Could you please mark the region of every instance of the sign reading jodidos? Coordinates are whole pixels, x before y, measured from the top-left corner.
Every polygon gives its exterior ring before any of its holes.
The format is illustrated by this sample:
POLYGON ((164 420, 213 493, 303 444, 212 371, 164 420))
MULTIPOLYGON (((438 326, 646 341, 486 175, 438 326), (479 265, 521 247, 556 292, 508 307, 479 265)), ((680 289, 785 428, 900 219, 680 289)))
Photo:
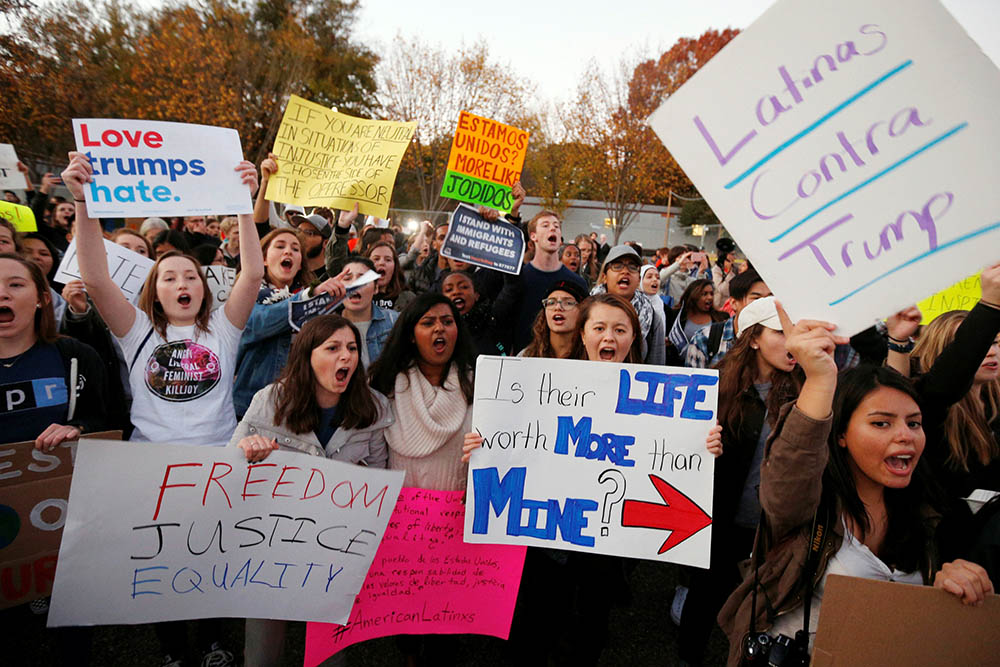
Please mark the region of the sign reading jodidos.
POLYGON ((239 448, 120 443, 96 440, 79 444, 48 625, 136 624, 168 620, 217 617, 243 617, 346 622, 387 525, 402 484, 403 472, 371 469, 298 453, 275 451, 262 463, 248 464, 239 448))
POLYGON ((937 0, 844 0, 835 3, 797 0, 780 0, 676 91, 648 121, 793 318, 815 318, 834 322, 848 336, 997 260, 1000 243, 1000 160, 1000 72, 937 0))
POLYGON ((492 222, 481 216, 471 207, 459 204, 452 215, 448 231, 441 250, 442 256, 514 275, 519 274, 524 251, 524 238, 520 230, 512 224, 502 221, 492 222))
POLYGON ((243 158, 237 130, 201 125, 154 121, 107 119, 73 119, 77 150, 89 156, 94 179, 83 188, 90 217, 134 217, 253 213, 248 186, 244 185, 235 169, 243 158))
POLYGON ((477 363, 473 426, 484 438, 483 447, 472 454, 468 479, 465 541, 474 543, 531 545, 673 562, 707 568, 709 564, 714 460, 705 450, 705 440, 716 419, 718 373, 714 370, 661 367, 586 361, 480 356, 477 363))
POLYGON ((441 196, 477 205, 481 205, 505 212, 510 212, 512 204, 512 187, 520 178, 528 143, 528 133, 512 126, 462 111, 460 115, 449 158, 442 189, 441 196))

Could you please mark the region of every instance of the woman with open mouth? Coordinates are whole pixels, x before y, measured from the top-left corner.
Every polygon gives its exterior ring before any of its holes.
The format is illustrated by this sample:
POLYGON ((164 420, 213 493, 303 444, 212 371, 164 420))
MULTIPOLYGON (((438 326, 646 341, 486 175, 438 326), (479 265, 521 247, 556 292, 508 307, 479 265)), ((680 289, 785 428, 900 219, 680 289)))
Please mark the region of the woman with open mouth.
MULTIPOLYGON (((355 325, 361 332, 364 345, 361 349, 362 359, 366 366, 374 362, 380 356, 392 329, 399 316, 396 311, 381 308, 373 304, 377 281, 372 283, 368 283, 348 293, 341 309, 341 314, 355 325)), ((370 271, 375 271, 375 266, 371 260, 363 257, 354 257, 345 265, 340 277, 349 286, 370 271)))
POLYGON ((451 270, 444 273, 439 284, 441 293, 452 301, 469 331, 471 338, 476 349, 477 357, 481 354, 507 356, 506 346, 497 332, 497 326, 490 301, 481 296, 473 276, 470 272, 459 270, 451 270))
POLYGON ((379 242, 370 247, 366 252, 368 257, 373 263, 380 277, 376 284, 377 290, 373 302, 380 308, 401 312, 415 298, 415 294, 407 288, 406 278, 400 264, 399 258, 392 244, 385 242, 379 242))
POLYGON ((578 321, 579 339, 576 357, 596 361, 608 361, 618 363, 642 363, 641 349, 637 333, 639 329, 638 317, 631 304, 622 297, 606 293, 591 296, 581 304, 578 321))
MULTIPOLYGON (((394 421, 386 396, 369 388, 360 354, 363 345, 360 333, 349 321, 339 315, 321 315, 307 322, 292 341, 287 364, 276 381, 257 392, 228 445, 242 449, 248 462, 261 462, 274 450, 281 449, 300 452, 356 465, 385 468, 387 463, 385 429, 394 421)), ((286 620, 247 619, 245 638, 245 664, 262 667, 282 664, 286 620)))
POLYGON ((826 577, 830 573, 912 584, 932 584, 958 597, 964 604, 977 605, 994 589, 983 567, 961 559, 942 564, 939 555, 947 546, 936 532, 940 516, 931 505, 920 460, 926 441, 919 395, 910 381, 891 369, 865 364, 838 375, 833 349, 847 340, 833 335, 834 324, 808 320, 793 324, 781 308, 777 308, 788 349, 806 374, 798 399, 783 406, 764 451, 759 496, 762 511, 751 569, 720 612, 719 620, 730 641, 729 664, 734 666, 756 653, 761 635, 793 637, 791 652, 806 661, 818 623, 826 577))
POLYGON ((586 298, 585 292, 575 283, 567 281, 556 281, 550 287, 542 303, 543 309, 538 313, 532 328, 532 342, 517 356, 552 358, 572 358, 578 337, 578 326, 579 306, 586 298))
POLYGON ((689 284, 672 314, 673 320, 667 337, 669 341, 667 359, 677 365, 682 365, 686 349, 696 332, 716 321, 723 321, 728 318, 726 313, 715 310, 713 303, 715 290, 711 280, 699 279, 689 284))

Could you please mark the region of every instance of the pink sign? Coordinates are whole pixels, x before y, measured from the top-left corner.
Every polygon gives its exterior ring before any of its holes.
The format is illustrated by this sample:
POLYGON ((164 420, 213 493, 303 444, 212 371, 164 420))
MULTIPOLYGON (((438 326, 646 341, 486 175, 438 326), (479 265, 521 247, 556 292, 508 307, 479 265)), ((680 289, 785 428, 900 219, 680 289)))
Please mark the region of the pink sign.
POLYGON ((463 543, 465 505, 462 501, 463 491, 445 492, 403 487, 375 558, 346 625, 307 623, 305 667, 315 666, 349 645, 373 638, 401 634, 482 634, 507 639, 525 558, 525 547, 463 543))

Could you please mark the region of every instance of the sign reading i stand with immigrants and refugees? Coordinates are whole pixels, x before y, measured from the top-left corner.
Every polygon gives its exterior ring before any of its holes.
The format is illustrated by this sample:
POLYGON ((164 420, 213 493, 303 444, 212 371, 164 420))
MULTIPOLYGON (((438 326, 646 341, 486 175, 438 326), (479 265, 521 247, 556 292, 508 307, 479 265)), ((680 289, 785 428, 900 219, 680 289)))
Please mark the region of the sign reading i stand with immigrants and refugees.
POLYGON ((361 213, 386 219, 396 176, 402 157, 412 138, 417 123, 372 120, 347 116, 292 94, 287 105, 273 146, 279 170, 269 179, 266 196, 269 200, 305 206, 326 206, 348 211, 357 203, 361 213))
POLYGON ((1000 72, 937 0, 844 0, 834 3, 811 0, 779 0, 678 90, 648 121, 793 318, 831 320, 848 336, 1000 259, 1000 160, 1000 72))
POLYGON ((318 316, 333 313, 346 297, 363 286, 376 281, 380 277, 377 272, 369 270, 347 287, 344 297, 337 299, 326 292, 305 300, 289 300, 289 312, 288 321, 293 330, 297 332, 308 321, 318 316))
POLYGON ((88 155, 93 171, 92 181, 83 187, 88 215, 94 218, 113 217, 185 216, 211 214, 246 214, 253 213, 249 187, 243 184, 236 168, 244 158, 237 130, 203 125, 156 121, 112 119, 72 119, 77 150, 88 155))
POLYGON ((123 443, 94 440, 79 445, 48 619, 49 626, 147 623, 168 620, 227 617, 346 622, 387 525, 402 484, 403 472, 369 468, 298 453, 275 451, 263 463, 249 464, 240 448, 123 443))
POLYGON ((718 372, 709 370, 555 359, 479 356, 476 373, 473 428, 484 437, 483 447, 472 454, 468 478, 465 540, 472 543, 517 544, 657 560, 707 568, 709 564, 714 460, 705 450, 706 436, 716 421, 718 372))
POLYGON ((311 623, 307 625, 305 659, 306 667, 318 665, 347 646, 369 639, 397 634, 486 634, 506 639, 509 634, 525 556, 525 547, 468 544, 462 541, 465 507, 462 491, 436 491, 404 487, 347 625, 311 623))
POLYGON ((512 204, 512 187, 520 178, 527 149, 529 133, 518 128, 462 111, 459 118, 442 187, 441 196, 477 205, 481 205, 505 212, 510 212, 512 204))
POLYGON ((448 230, 441 252, 443 256, 475 265, 515 275, 520 272, 524 249, 524 236, 517 227, 507 222, 500 220, 492 222, 479 215, 477 211, 461 203, 452 214, 448 230))

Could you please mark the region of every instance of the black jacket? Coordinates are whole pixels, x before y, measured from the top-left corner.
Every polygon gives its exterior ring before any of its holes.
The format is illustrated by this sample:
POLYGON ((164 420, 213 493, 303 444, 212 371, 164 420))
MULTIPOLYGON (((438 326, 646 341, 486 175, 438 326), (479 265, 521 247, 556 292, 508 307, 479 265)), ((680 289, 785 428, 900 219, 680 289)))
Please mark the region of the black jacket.
POLYGON ((60 337, 55 341, 55 345, 62 359, 64 368, 64 377, 69 395, 69 403, 67 425, 75 426, 85 433, 108 429, 105 404, 107 398, 107 377, 102 363, 96 351, 89 346, 70 337, 60 337))

